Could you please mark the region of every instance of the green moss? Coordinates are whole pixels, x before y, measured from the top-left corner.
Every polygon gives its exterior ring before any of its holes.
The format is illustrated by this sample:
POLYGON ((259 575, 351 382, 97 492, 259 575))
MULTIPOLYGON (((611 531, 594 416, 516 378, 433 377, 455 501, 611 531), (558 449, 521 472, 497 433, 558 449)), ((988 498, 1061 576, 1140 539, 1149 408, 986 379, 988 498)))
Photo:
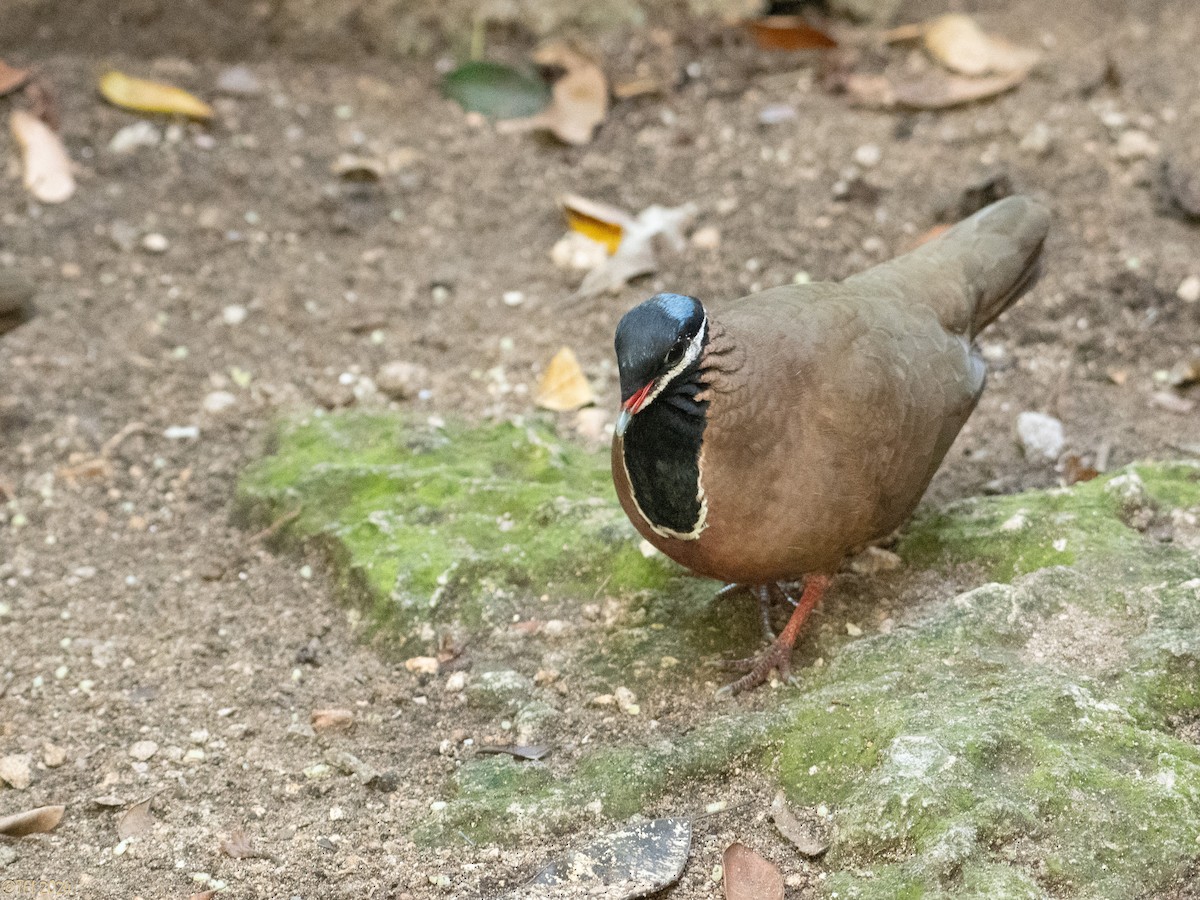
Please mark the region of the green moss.
POLYGON ((547 593, 573 601, 594 597, 600 584, 611 593, 663 589, 680 571, 660 557, 646 558, 638 549, 634 531, 615 504, 606 461, 558 441, 544 427, 504 425, 473 429, 452 425, 442 429, 407 426, 393 415, 346 414, 311 418, 281 425, 274 441, 274 452, 245 473, 238 492, 243 516, 260 525, 296 509, 298 514, 282 533, 285 538, 320 541, 332 550, 349 586, 355 586, 370 602, 376 625, 407 641, 426 624, 458 624, 473 630, 509 621, 521 600, 547 593))
MULTIPOLYGON (((1175 734, 1175 723, 1200 716, 1200 559, 1182 543, 1161 543, 1152 535, 1175 508, 1200 506, 1200 467, 1147 463, 1067 489, 970 500, 921 516, 899 546, 910 569, 974 565, 996 582, 924 607, 891 631, 852 641, 820 639, 826 665, 801 672, 800 686, 772 694, 751 713, 738 701, 687 733, 598 748, 573 761, 533 766, 495 757, 465 762, 448 786, 449 809, 417 832, 422 841, 506 841, 576 825, 589 808, 622 819, 676 793, 678 811, 692 811, 695 781, 726 778, 734 767, 754 768, 777 781, 793 803, 832 808, 836 827, 824 889, 842 898, 1134 898, 1175 883, 1200 855, 1200 750, 1175 734)), ((328 546, 343 581, 368 596, 380 625, 408 637, 422 625, 456 622, 478 630, 505 623, 522 603, 545 594, 550 608, 568 612, 595 598, 619 597, 607 628, 565 648, 577 675, 654 694, 663 670, 695 690, 698 656, 753 646, 756 630, 749 600, 712 601, 710 585, 683 577, 660 558, 645 558, 613 499, 605 460, 559 444, 544 431, 509 426, 410 430, 388 416, 337 416, 283 426, 273 455, 247 473, 240 490, 244 509, 260 523, 299 508, 287 536, 328 546), (667 654, 685 662, 664 669, 667 654)))

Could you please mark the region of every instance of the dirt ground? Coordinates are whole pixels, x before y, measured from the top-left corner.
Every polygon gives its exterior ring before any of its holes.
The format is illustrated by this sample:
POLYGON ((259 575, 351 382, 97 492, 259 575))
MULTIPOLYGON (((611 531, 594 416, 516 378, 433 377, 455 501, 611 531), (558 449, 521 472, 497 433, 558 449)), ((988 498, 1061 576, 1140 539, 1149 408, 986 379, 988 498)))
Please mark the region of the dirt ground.
MULTIPOLYGON (((84 897, 183 897, 222 881, 231 897, 475 897, 537 868, 568 836, 501 851, 487 847, 436 851, 415 847, 406 835, 444 792, 446 778, 499 723, 360 642, 318 561, 274 555, 230 521, 236 475, 260 453, 269 421, 282 411, 352 403, 354 386, 392 359, 425 365, 427 394, 403 405, 417 415, 493 417, 529 412, 536 375, 561 344, 574 347, 609 411, 617 400, 610 336, 622 311, 659 288, 719 297, 791 281, 798 271, 836 279, 910 246, 979 177, 998 170, 1055 210, 1042 284, 985 335, 991 385, 935 481, 929 500, 1057 483, 1052 465, 1024 460, 1012 434, 1017 413, 1032 408, 1060 417, 1071 449, 1089 458, 1103 449, 1109 464, 1198 453, 1200 416, 1155 405, 1156 374, 1200 354, 1200 305, 1176 298, 1178 285, 1200 271, 1197 227, 1162 212, 1158 158, 1119 159, 1117 135, 1134 127, 1159 143, 1161 156, 1188 153, 1200 116, 1200 17, 1191 1, 967 4, 988 28, 1048 51, 1046 65, 1015 92, 981 105, 939 114, 860 111, 818 86, 810 56, 763 53, 715 28, 672 38, 690 78, 673 94, 618 103, 592 145, 578 150, 473 124, 438 93, 435 61, 310 63, 262 54, 246 62, 263 86, 255 96, 219 97, 213 126, 176 129, 161 144, 119 156, 107 142, 136 118, 97 99, 95 78, 109 66, 180 83, 208 96, 227 59, 88 55, 82 45, 32 58, 0 38, 0 56, 14 63, 36 62, 57 88, 67 144, 80 169, 78 195, 59 207, 32 205, 11 170, 1 193, 0 266, 36 284, 38 315, 0 343, 0 757, 28 752, 36 764, 27 790, 0 789, 0 814, 47 803, 66 804, 67 816, 54 834, 0 845, 0 879, 66 880, 84 897), (568 191, 628 207, 698 203, 698 225, 718 228, 721 244, 663 256, 662 271, 615 296, 567 306, 579 275, 556 268, 548 251, 564 230, 554 198, 568 191), (399 782, 394 792, 366 789, 353 778, 306 778, 326 747, 347 750, 399 782), (346 185, 329 167, 346 150, 391 159, 397 167, 376 186, 346 185), (878 145, 882 159, 863 176, 874 189, 836 201, 833 189, 862 144, 878 145), (146 836, 118 842, 119 810, 154 794, 157 823, 146 836), (352 708, 358 722, 351 733, 313 738, 303 730, 313 708, 352 708), (232 860, 217 847, 235 829, 245 829, 272 858, 232 860), (765 127, 759 111, 774 103, 794 106, 796 119, 765 127), (1020 144, 1040 123, 1053 138, 1044 156, 1020 144), (214 390, 232 393, 234 406, 209 413, 203 403, 214 390), (166 237, 166 252, 149 253, 140 242, 150 232, 166 237), (140 740, 159 745, 146 762, 129 755, 140 740)), ((796 897, 810 896, 822 868, 785 853, 763 816, 772 788, 747 774, 700 790, 704 800, 763 801, 698 823, 691 864, 672 898, 718 897, 711 871, 729 840, 746 840, 781 864, 796 897)), ((616 732, 611 717, 568 689, 561 731, 602 743, 616 732)), ((683 730, 716 708, 701 689, 696 698, 661 703, 660 730, 683 730)), ((646 34, 601 45, 614 70, 662 52, 646 34)), ((944 9, 933 2, 909 5, 907 19, 944 9)), ((837 593, 822 615, 837 620, 837 593)))

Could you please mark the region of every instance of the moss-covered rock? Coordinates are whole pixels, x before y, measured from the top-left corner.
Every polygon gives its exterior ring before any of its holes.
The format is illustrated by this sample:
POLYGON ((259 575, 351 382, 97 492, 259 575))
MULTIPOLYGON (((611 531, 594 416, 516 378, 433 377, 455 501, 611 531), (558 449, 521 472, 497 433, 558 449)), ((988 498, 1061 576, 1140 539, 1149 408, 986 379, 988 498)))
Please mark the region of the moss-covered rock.
MULTIPOLYGON (((898 547, 910 570, 977 568, 991 582, 915 610, 887 633, 820 641, 827 664, 802 671, 799 686, 780 691, 759 711, 715 704, 712 718, 685 734, 599 748, 555 771, 495 757, 468 762, 454 776, 448 810, 419 834, 424 840, 502 840, 572 825, 587 808, 620 819, 737 766, 756 768, 777 780, 793 804, 830 807, 835 825, 825 888, 840 897, 1139 897, 1174 881, 1200 856, 1200 751, 1176 731, 1200 714, 1200 531, 1200 466, 1140 465, 1069 489, 966 501, 920 517, 898 547)), ((604 461, 554 442, 543 432, 515 427, 407 432, 392 418, 326 417, 283 428, 275 454, 248 474, 241 495, 262 520, 299 507, 293 534, 322 537, 373 596, 380 619, 409 632, 448 616, 481 626, 511 615, 513 598, 539 593, 619 597, 601 638, 572 648, 582 665, 618 673, 658 670, 672 652, 724 651, 751 642, 751 634, 733 635, 710 590, 640 552, 612 497, 604 461)), ((668 669, 679 679, 702 680, 690 663, 668 669)))

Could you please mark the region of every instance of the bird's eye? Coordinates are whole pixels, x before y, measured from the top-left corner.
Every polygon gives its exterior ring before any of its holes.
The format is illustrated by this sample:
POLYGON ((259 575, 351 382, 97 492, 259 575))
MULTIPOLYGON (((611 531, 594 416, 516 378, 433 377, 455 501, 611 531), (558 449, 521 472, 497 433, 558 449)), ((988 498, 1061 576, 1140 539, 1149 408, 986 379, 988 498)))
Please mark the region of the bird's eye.
POLYGON ((679 362, 685 355, 687 347, 687 342, 680 340, 674 344, 668 353, 665 360, 668 366, 673 366, 679 362))

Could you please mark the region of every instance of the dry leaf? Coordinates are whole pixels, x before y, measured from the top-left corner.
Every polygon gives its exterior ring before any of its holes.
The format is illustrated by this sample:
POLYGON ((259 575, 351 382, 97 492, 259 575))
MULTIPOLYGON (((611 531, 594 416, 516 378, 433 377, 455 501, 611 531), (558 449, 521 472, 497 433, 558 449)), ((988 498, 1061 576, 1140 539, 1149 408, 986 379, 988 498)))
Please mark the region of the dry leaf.
POLYGON ((232 831, 229 838, 221 841, 220 846, 221 851, 230 857, 236 859, 259 858, 271 858, 271 855, 264 852, 257 846, 253 838, 242 829, 238 828, 232 831))
POLYGON ((629 214, 617 207, 585 198, 577 195, 563 195, 559 201, 565 213, 569 228, 597 242, 605 245, 610 255, 616 252, 620 244, 625 228, 632 224, 633 219, 629 214))
POLYGON ((195 893, 189 896, 188 900, 213 900, 217 893, 216 889, 195 893))
POLYGON ((117 71, 110 71, 100 79, 99 89, 103 97, 114 105, 139 112, 183 116, 194 119, 207 120, 212 118, 213 112, 211 107, 191 94, 174 86, 133 77, 117 71))
POLYGON ((782 874, 776 866, 743 844, 735 842, 726 849, 723 856, 725 900, 784 900, 784 882, 782 874))
POLYGON ((6 816, 0 818, 0 834, 9 837, 20 837, 33 834, 50 832, 59 824, 65 812, 65 807, 60 805, 41 807, 6 816))
POLYGON ((929 23, 925 32, 925 44, 930 54, 939 62, 952 71, 963 75, 976 76, 991 74, 1003 75, 1028 72, 1040 60, 1040 54, 1034 50, 1018 47, 1002 39, 987 35, 971 17, 961 14, 946 14, 929 23))
POLYGON ((634 77, 617 82, 613 85, 612 92, 617 99, 624 100, 644 96, 667 93, 667 88, 659 79, 651 77, 634 77))
POLYGON ((784 795, 781 791, 773 800, 770 810, 774 824, 782 836, 793 844, 801 855, 811 858, 822 855, 831 845, 819 828, 815 827, 810 823, 802 821, 788 808, 784 795))
POLYGON ((26 110, 16 109, 10 114, 10 127, 15 140, 21 148, 24 186, 39 201, 45 203, 61 203, 70 198, 76 189, 69 158, 60 136, 41 120, 26 110))
POLYGON ((127 809, 119 818, 117 824, 117 831, 120 841, 146 833, 153 827, 155 820, 150 806, 157 795, 153 795, 127 809))
POLYGON ((31 70, 12 67, 4 61, 0 59, 0 97, 16 90, 26 84, 31 75, 31 70))
POLYGON ((353 726, 354 718, 352 711, 345 709, 323 709, 311 711, 311 725, 315 731, 320 732, 338 730, 348 730, 353 726))
POLYGON ((895 105, 916 109, 943 109, 993 97, 1006 92, 1020 84, 1027 77, 1028 71, 1018 71, 1011 73, 975 78, 933 72, 908 80, 893 82, 895 105))
POLYGON ((760 49, 769 50, 792 51, 811 49, 827 49, 837 47, 837 41, 825 32, 809 24, 803 17, 794 15, 772 15, 744 21, 742 25, 749 32, 760 49))
POLYGON ((884 75, 857 73, 850 72, 835 80, 835 87, 844 90, 853 105, 879 109, 886 109, 894 107, 896 102, 895 90, 890 80, 884 75))
POLYGON ((1123 386, 1127 381, 1129 374, 1128 369, 1116 368, 1110 368, 1106 370, 1106 375, 1112 383, 1118 386, 1123 386))
POLYGON ((565 143, 580 145, 590 142, 596 128, 607 115, 609 101, 608 84, 603 72, 597 64, 582 54, 562 43, 553 43, 539 50, 533 58, 539 65, 564 69, 565 73, 553 84, 550 106, 533 116, 503 121, 497 124, 497 130, 502 133, 514 133, 532 130, 548 130, 565 143))
POLYGON ((1173 365, 1167 376, 1167 384, 1178 389, 1188 388, 1200 382, 1200 357, 1193 357, 1173 365))
POLYGON ((14 754, 0 758, 0 782, 4 782, 16 790, 23 790, 29 787, 32 779, 31 758, 28 754, 14 754))
POLYGON ((1068 486, 1081 482, 1089 481, 1095 478, 1100 474, 1097 468, 1085 464, 1079 454, 1070 454, 1063 461, 1062 469, 1064 483, 1068 486))
POLYGON ((616 253, 601 265, 587 274, 573 297, 579 299, 594 297, 606 292, 615 293, 634 278, 655 272, 658 266, 654 250, 654 241, 660 234, 679 252, 687 245, 683 232, 698 210, 692 202, 677 207, 671 208, 654 205, 645 209, 625 227, 624 235, 616 253))
POLYGON ((569 347, 563 347, 554 355, 540 381, 535 398, 536 405, 542 408, 558 412, 575 410, 595 402, 595 396, 590 385, 583 373, 575 355, 569 347))

